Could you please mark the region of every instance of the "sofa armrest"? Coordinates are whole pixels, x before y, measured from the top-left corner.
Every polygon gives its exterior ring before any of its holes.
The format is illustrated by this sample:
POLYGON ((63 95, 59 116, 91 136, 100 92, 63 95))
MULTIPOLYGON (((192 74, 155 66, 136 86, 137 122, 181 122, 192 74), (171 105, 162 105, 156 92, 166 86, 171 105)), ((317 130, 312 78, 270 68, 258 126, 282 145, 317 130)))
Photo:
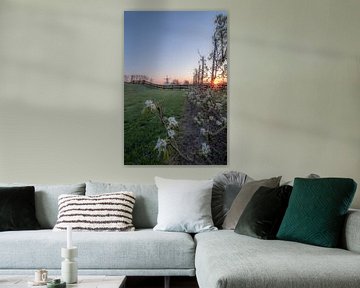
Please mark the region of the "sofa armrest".
POLYGON ((347 249, 347 250, 355 252, 360 253, 360 210, 349 210, 345 220, 343 232, 343 248, 347 249))

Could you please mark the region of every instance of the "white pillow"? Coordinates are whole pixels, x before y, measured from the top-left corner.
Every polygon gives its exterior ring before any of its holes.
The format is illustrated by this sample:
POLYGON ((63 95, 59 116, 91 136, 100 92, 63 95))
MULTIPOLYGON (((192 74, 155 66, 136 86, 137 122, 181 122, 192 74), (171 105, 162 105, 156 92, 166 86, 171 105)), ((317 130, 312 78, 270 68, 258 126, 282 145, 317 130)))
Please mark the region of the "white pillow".
POLYGON ((154 230, 183 232, 194 233, 217 230, 213 222, 211 212, 211 204, 213 180, 204 180, 200 181, 194 180, 178 180, 155 177, 155 182, 158 189, 158 211, 157 224, 154 228, 154 230))
POLYGON ((53 230, 57 231, 66 230, 68 225, 71 225, 74 231, 133 231, 134 227, 132 221, 132 213, 135 202, 135 197, 133 192, 123 191, 122 192, 106 193, 98 195, 85 196, 71 195, 64 194, 59 196, 58 200, 59 210, 57 222, 53 230))

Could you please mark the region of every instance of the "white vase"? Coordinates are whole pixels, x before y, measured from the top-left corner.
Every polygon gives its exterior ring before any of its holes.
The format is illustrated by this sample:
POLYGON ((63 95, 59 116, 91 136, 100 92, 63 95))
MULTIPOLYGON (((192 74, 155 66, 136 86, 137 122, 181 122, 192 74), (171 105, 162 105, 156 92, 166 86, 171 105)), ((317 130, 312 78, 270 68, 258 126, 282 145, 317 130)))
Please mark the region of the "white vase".
POLYGON ((61 264, 61 279, 68 284, 70 284, 77 283, 78 273, 77 263, 75 260, 75 256, 76 258, 78 254, 78 250, 76 246, 71 248, 61 248, 61 255, 64 259, 61 264))

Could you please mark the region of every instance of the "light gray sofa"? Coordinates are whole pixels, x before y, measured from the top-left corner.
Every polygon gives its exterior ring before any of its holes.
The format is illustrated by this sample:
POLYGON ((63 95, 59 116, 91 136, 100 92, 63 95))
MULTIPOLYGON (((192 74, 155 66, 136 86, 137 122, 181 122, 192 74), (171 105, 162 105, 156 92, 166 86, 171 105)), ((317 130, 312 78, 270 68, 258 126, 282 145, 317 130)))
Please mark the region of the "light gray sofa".
POLYGON ((197 280, 201 288, 261 288, 265 287, 278 288, 351 288, 360 287, 360 211, 351 211, 347 217, 344 234, 344 249, 326 248, 294 242, 277 240, 263 240, 237 234, 230 230, 225 230, 195 235, 196 248, 195 263, 197 280))
MULTIPOLYGON (((133 214, 133 222, 137 231, 129 232, 73 232, 73 244, 78 247, 78 255, 77 260, 80 274, 121 275, 160 276, 194 276, 195 244, 191 235, 186 233, 162 232, 152 230, 157 221, 157 189, 155 185, 110 184, 89 182, 85 184, 67 185, 35 185, 35 197, 36 215, 43 229, 39 230, 0 232, 0 275, 33 273, 36 269, 44 268, 48 269, 50 274, 59 274, 62 260, 60 253, 62 247, 66 247, 66 232, 56 232, 51 229, 56 224, 57 212, 57 197, 62 194, 91 195, 119 191, 134 191, 136 198, 133 214)), ((0 184, 0 186, 21 186, 25 184, 0 184)))
POLYGON ((331 249, 291 242, 275 240, 262 240, 240 235, 228 230, 201 233, 193 236, 186 233, 153 231, 157 218, 157 190, 155 185, 137 185, 111 184, 89 182, 85 184, 49 186, 35 185, 35 202, 39 221, 44 229, 31 231, 0 232, 0 275, 11 274, 31 274, 35 269, 46 268, 52 275, 60 273, 61 258, 59 249, 66 246, 66 232, 55 232, 50 229, 55 223, 57 211, 57 197, 61 194, 85 194, 89 195, 126 190, 134 192, 137 198, 132 219, 137 231, 131 232, 73 232, 73 242, 78 248, 79 255, 77 259, 79 268, 79 274, 93 274, 147 276, 170 276, 196 276, 200 288, 267 287, 301 288, 306 287, 360 287, 360 211, 349 211, 344 230, 343 249, 331 249))

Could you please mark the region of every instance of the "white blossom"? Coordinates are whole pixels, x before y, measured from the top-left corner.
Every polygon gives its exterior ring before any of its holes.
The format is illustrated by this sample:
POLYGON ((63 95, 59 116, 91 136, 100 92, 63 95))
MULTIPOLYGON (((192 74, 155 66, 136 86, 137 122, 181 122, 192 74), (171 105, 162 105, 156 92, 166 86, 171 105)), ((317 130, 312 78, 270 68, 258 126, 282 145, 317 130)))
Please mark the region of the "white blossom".
POLYGON ((146 100, 145 102, 145 106, 148 107, 152 104, 153 104, 153 101, 151 100, 146 100))
POLYGON ((158 137, 157 143, 154 149, 158 150, 159 154, 162 152, 165 152, 167 148, 167 144, 166 140, 159 138, 158 137))
POLYGON ((216 121, 216 125, 221 126, 222 124, 222 122, 218 120, 216 121))
POLYGON ((206 135, 207 132, 205 128, 200 128, 200 134, 202 135, 206 135))
POLYGON ((209 120, 212 121, 216 120, 215 119, 214 116, 209 116, 209 120))
POLYGON ((169 117, 167 120, 168 122, 168 126, 169 128, 173 127, 177 127, 178 126, 178 122, 176 121, 175 117, 171 116, 173 117, 169 117))
POLYGON ((210 146, 206 143, 202 143, 201 152, 201 154, 205 156, 205 157, 208 156, 208 155, 211 151, 210 146))
POLYGON ((173 137, 177 134, 176 133, 174 130, 170 129, 166 132, 168 132, 168 136, 171 138, 175 138, 173 137))
POLYGON ((156 106, 152 100, 146 100, 145 103, 145 107, 153 111, 154 110, 156 110, 156 106))

